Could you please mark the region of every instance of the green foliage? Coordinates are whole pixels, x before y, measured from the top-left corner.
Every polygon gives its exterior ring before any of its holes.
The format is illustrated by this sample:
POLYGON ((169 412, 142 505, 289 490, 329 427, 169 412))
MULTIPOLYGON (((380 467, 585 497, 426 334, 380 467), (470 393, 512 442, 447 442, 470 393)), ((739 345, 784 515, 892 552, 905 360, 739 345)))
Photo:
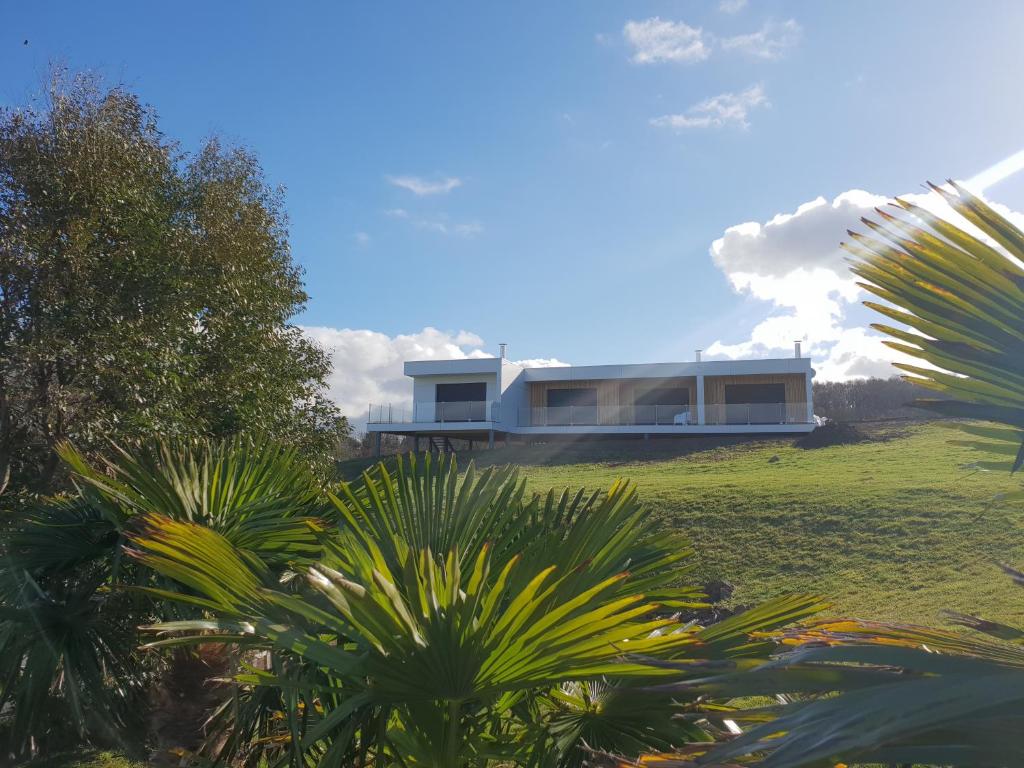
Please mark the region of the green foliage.
MULTIPOLYGON (((925 624, 938 622, 944 609, 981 613, 990 619, 1012 622, 1019 616, 1017 588, 1001 576, 997 561, 1016 562, 1024 555, 1024 543, 1011 533, 1019 527, 1020 512, 1011 504, 993 499, 1020 487, 1008 473, 964 470, 981 459, 997 460, 999 455, 949 443, 952 432, 938 423, 859 425, 869 441, 804 451, 793 446, 792 438, 759 439, 724 445, 696 440, 611 442, 526 446, 471 454, 477 463, 510 461, 519 464, 529 494, 574 482, 591 488, 607 486, 624 474, 639 486, 650 522, 665 531, 682 532, 698 553, 689 580, 698 584, 729 582, 734 588, 726 605, 749 606, 788 592, 817 592, 828 596, 837 614, 925 624)), ((978 437, 979 447, 994 447, 1000 444, 978 437)))
MULTIPOLYGON (((711 750, 700 761, 715 765, 760 754, 759 765, 805 767, 830 762, 991 766, 1013 765, 1024 752, 1024 630, 971 616, 954 615, 954 620, 992 637, 979 640, 940 630, 860 622, 825 622, 783 636, 799 649, 746 675, 727 675, 709 681, 712 689, 747 696, 761 683, 758 693, 798 693, 809 698, 751 713, 755 726, 729 743, 711 750)), ((967 424, 968 434, 1006 445, 1010 459, 1001 466, 1016 471, 1024 460, 1020 428, 1024 426, 1024 335, 1019 327, 1024 308, 1024 234, 988 205, 954 183, 951 191, 932 187, 959 214, 993 244, 912 204, 900 200, 901 216, 879 211, 882 223, 864 221, 881 239, 856 234, 850 250, 860 258, 853 270, 869 282, 863 286, 895 305, 867 304, 917 333, 883 325, 875 326, 896 339, 889 345, 934 367, 900 364, 919 384, 960 399, 924 404, 943 413, 1002 422, 1010 428, 967 424)), ((1024 574, 1006 566, 1015 583, 1024 586, 1024 574)), ((743 723, 747 712, 729 716, 743 723)))
POLYGON ((852 233, 846 248, 858 258, 851 270, 865 281, 859 285, 890 303, 865 302, 868 306, 910 330, 879 323, 872 326, 893 338, 885 344, 926 364, 897 363, 913 383, 952 397, 953 401, 920 403, 944 414, 1005 424, 1006 429, 989 429, 987 436, 1008 441, 1019 447, 1009 464, 1015 472, 1024 462, 1024 333, 1021 322, 1024 312, 1024 234, 999 212, 952 181, 949 188, 931 187, 967 225, 962 227, 906 200, 897 200, 899 215, 879 210, 880 223, 864 219, 873 235, 852 233))
POLYGON ((252 153, 211 140, 190 156, 160 132, 155 113, 124 88, 104 88, 95 77, 55 74, 40 105, 0 110, 0 490, 48 492, 61 485, 56 447, 68 439, 90 456, 105 451, 111 440, 122 443, 158 435, 179 437, 269 433, 326 462, 342 423, 323 395, 328 359, 289 322, 307 299, 290 253, 280 191, 269 188, 252 153))
POLYGON ((913 407, 914 400, 929 396, 934 397, 934 393, 896 376, 886 378, 875 377, 845 381, 815 381, 813 385, 814 414, 833 421, 842 422, 853 422, 898 419, 921 421, 936 419, 936 414, 927 410, 913 407))
POLYGON ((160 594, 206 610, 204 619, 160 623, 149 630, 163 635, 150 648, 219 641, 269 653, 270 664, 238 675, 238 705, 233 716, 225 706, 220 727, 249 736, 233 740, 218 755, 254 764, 262 757, 299 764, 347 765, 365 755, 384 764, 462 766, 504 761, 579 765, 585 738, 590 746, 651 745, 709 738, 698 726, 682 730, 668 717, 640 726, 631 707, 604 707, 573 723, 566 710, 573 691, 614 688, 625 702, 628 681, 651 683, 685 665, 701 676, 712 659, 764 655, 771 646, 751 640, 751 633, 775 628, 815 613, 822 605, 810 596, 780 600, 711 628, 682 623, 663 608, 694 606, 699 593, 680 579, 688 569, 689 547, 677 536, 658 535, 629 484, 617 483, 604 495, 565 494, 526 499, 514 471, 507 468, 458 474, 453 460, 401 459, 392 475, 379 466, 354 487, 343 486, 333 501, 341 529, 326 541, 323 560, 302 569, 308 586, 297 590, 280 583, 273 572, 256 566, 223 536, 203 526, 151 514, 129 534, 133 558, 187 588, 180 595, 160 594), (674 660, 670 669, 652 662, 656 658, 674 660))
POLYGON ((457 553, 464 570, 467 558, 489 545, 496 567, 502 568, 512 557, 524 561, 517 573, 534 573, 557 562, 581 590, 628 570, 630 591, 641 590, 670 608, 700 608, 700 592, 682 579, 692 568, 693 550, 685 536, 663 530, 640 505, 634 484, 613 479, 607 492, 562 491, 528 496, 515 468, 507 466, 488 469, 478 477, 472 464, 460 482, 455 461, 435 460, 428 454, 397 460, 393 474, 382 465, 364 474, 356 488, 343 483, 334 502, 351 529, 377 544, 392 567, 398 567, 407 549, 457 553))
POLYGON ((12 704, 14 716, 0 732, 3 753, 30 755, 32 742, 55 749, 66 734, 108 743, 120 735, 136 743, 144 734, 146 686, 153 680, 154 665, 136 651, 138 624, 181 614, 181 610, 122 587, 132 585, 164 590, 169 586, 123 556, 124 537, 140 517, 158 510, 167 517, 196 522, 222 533, 248 561, 265 570, 320 558, 322 526, 317 517, 325 507, 312 475, 293 449, 237 438, 231 442, 185 441, 138 449, 132 455, 114 448, 119 460, 91 466, 81 454, 66 446, 60 450, 81 490, 78 497, 31 504, 21 509, 0 549, 0 708, 12 704))
POLYGON ((53 756, 52 758, 31 761, 32 768, 146 768, 144 763, 140 761, 134 761, 122 755, 111 752, 88 752, 84 754, 80 750, 53 756))

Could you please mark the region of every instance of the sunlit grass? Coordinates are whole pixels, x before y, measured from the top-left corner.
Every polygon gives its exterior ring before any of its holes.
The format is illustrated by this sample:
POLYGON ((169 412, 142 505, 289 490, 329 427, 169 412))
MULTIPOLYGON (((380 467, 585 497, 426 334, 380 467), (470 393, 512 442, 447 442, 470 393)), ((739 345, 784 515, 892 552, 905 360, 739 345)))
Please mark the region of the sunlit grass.
POLYGON ((1021 487, 1021 481, 1000 473, 982 473, 963 468, 979 455, 949 444, 951 431, 932 425, 874 428, 879 441, 811 450, 795 448, 792 440, 765 440, 680 454, 695 444, 670 441, 526 446, 472 454, 478 463, 521 463, 531 489, 571 486, 604 487, 619 476, 634 479, 649 510, 667 525, 687 532, 697 546, 700 580, 725 580, 736 586, 732 603, 746 604, 787 591, 815 591, 834 597, 836 613, 931 624, 940 622, 943 608, 978 613, 996 619, 1024 619, 1022 591, 998 570, 997 562, 1024 564, 1024 510, 991 502, 994 495, 1021 487))

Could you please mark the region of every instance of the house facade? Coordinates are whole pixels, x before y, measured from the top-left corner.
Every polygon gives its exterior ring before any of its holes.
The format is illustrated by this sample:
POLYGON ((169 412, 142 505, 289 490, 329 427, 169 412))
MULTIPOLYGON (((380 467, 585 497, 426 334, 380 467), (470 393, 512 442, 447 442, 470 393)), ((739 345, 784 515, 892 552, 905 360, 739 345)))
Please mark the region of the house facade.
POLYGON ((557 367, 525 367, 500 357, 405 362, 404 373, 412 379, 412 405, 370 405, 366 430, 378 436, 385 433, 432 439, 454 438, 484 441, 493 446, 496 438, 615 435, 622 436, 801 433, 814 428, 811 360, 800 356, 798 345, 794 358, 718 361, 687 362, 557 367))

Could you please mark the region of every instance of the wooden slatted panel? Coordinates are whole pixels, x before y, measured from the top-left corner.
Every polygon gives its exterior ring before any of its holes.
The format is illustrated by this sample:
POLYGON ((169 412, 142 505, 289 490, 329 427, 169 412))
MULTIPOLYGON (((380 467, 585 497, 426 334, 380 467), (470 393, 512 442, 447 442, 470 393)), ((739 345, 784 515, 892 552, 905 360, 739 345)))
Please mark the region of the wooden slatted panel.
MULTIPOLYGON (((705 405, 716 406, 725 403, 725 386, 733 384, 785 384, 786 419, 791 422, 806 422, 806 387, 804 374, 756 374, 758 375, 705 377, 705 405)), ((712 418, 709 413, 709 423, 712 418)))
POLYGON ((725 386, 735 384, 785 384, 785 402, 806 402, 805 378, 803 374, 759 374, 742 376, 725 376, 705 377, 705 404, 716 404, 725 403, 725 386))

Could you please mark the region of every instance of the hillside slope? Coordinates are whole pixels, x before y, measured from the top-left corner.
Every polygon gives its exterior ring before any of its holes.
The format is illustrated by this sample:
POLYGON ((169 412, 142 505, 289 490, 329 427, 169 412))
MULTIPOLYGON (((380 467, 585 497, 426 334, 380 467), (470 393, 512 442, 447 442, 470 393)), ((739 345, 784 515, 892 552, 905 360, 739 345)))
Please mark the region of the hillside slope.
POLYGON ((699 556, 698 576, 702 581, 725 580, 735 585, 732 603, 745 604, 785 591, 815 591, 834 597, 837 614, 935 624, 944 608, 977 613, 996 619, 1024 619, 1024 594, 999 572, 997 561, 1024 565, 1024 511, 991 501, 996 494, 1021 487, 1019 479, 964 468, 980 454, 947 444, 956 434, 934 424, 876 426, 868 431, 871 442, 807 450, 795 447, 793 439, 764 439, 717 446, 713 441, 666 441, 518 446, 460 456, 460 463, 519 463, 532 491, 569 486, 604 487, 618 477, 634 479, 651 514, 692 537, 699 556))

